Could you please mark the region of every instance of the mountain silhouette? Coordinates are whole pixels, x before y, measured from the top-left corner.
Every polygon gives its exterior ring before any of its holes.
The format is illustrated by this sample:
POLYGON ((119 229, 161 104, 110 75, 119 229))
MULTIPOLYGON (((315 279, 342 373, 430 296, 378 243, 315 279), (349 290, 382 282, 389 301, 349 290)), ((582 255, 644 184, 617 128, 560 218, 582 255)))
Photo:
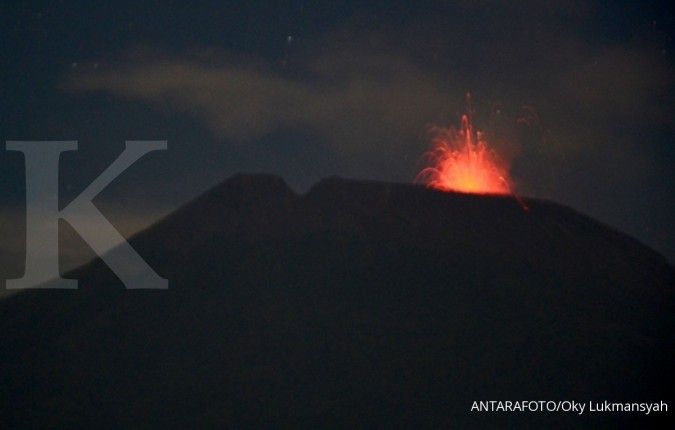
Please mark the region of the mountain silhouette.
POLYGON ((527 198, 527 211, 512 197, 443 193, 418 186, 328 178, 299 196, 276 176, 240 174, 232 177, 130 239, 131 246, 169 283, 169 290, 127 290, 99 258, 63 276, 79 279, 79 290, 31 290, 0 300, 0 420, 5 428, 124 428, 377 427, 455 428, 508 427, 625 427, 660 423, 674 414, 604 413, 471 413, 472 402, 484 400, 668 401, 673 406, 675 271, 663 257, 631 238, 564 206, 527 198))

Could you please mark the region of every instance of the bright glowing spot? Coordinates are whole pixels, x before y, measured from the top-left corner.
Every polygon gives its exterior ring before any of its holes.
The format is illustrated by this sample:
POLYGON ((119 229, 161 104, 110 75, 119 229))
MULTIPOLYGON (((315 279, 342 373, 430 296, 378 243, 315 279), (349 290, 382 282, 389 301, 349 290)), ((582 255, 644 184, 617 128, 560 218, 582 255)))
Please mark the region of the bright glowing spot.
POLYGON ((443 129, 437 129, 432 141, 433 149, 425 154, 431 165, 423 169, 416 178, 416 182, 424 183, 429 187, 445 191, 453 191, 480 194, 512 194, 511 182, 509 178, 509 168, 489 146, 482 133, 478 131, 474 132, 470 119, 467 115, 463 115, 461 121, 461 128, 457 130, 453 128, 443 129))

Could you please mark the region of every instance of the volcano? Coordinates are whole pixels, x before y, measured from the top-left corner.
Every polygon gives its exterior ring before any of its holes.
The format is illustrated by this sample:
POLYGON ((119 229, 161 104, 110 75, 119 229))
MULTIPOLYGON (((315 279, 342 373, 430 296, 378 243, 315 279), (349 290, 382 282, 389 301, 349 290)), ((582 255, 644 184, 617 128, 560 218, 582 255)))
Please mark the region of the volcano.
POLYGON ((79 279, 79 290, 30 290, 0 300, 0 420, 5 428, 75 427, 116 428, 385 427, 451 428, 482 427, 622 427, 672 419, 673 414, 607 413, 471 413, 474 400, 556 400, 636 402, 666 401, 673 407, 675 271, 663 257, 635 240, 562 205, 529 199, 527 212, 510 196, 483 196, 443 192, 418 186, 328 178, 299 196, 277 176, 236 175, 130 239, 130 243, 169 284, 169 290, 127 290, 99 258, 64 276, 79 279))

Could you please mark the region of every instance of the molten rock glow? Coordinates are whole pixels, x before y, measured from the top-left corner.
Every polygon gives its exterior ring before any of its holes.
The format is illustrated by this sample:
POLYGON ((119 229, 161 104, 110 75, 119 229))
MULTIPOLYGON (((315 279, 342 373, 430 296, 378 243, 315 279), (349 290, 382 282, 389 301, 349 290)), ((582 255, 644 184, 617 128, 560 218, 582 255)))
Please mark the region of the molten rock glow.
POLYGON ((490 149, 482 134, 474 131, 469 117, 465 114, 462 118, 460 130, 450 129, 435 130, 435 136, 432 141, 433 149, 425 155, 432 165, 423 169, 418 175, 415 181, 423 183, 430 187, 445 191, 453 191, 480 194, 511 194, 511 183, 509 177, 508 165, 502 162, 494 151, 490 149))

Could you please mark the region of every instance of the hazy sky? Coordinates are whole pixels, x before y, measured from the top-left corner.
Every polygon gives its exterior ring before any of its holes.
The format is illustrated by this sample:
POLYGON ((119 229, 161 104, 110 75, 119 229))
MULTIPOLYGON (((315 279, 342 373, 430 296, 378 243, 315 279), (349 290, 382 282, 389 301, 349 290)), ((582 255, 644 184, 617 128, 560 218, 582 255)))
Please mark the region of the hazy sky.
MULTIPOLYGON (((429 144, 425 131, 430 125, 455 125, 464 108, 464 93, 472 92, 476 125, 493 137, 495 147, 512 160, 512 174, 520 193, 559 201, 631 234, 675 260, 674 124, 673 16, 666 3, 640 2, 539 1, 371 2, 367 6, 356 2, 133 2, 2 2, 1 110, 0 133, 3 140, 79 140, 80 151, 61 157, 61 196, 65 205, 120 153, 126 139, 168 139, 169 151, 141 160, 100 197, 113 222, 137 226, 193 196, 237 171, 277 172, 300 192, 327 175, 411 182, 420 168, 421 156, 429 144)), ((4 215, 3 234, 10 234, 23 200, 23 162, 19 154, 0 151, 0 209, 4 215)))

